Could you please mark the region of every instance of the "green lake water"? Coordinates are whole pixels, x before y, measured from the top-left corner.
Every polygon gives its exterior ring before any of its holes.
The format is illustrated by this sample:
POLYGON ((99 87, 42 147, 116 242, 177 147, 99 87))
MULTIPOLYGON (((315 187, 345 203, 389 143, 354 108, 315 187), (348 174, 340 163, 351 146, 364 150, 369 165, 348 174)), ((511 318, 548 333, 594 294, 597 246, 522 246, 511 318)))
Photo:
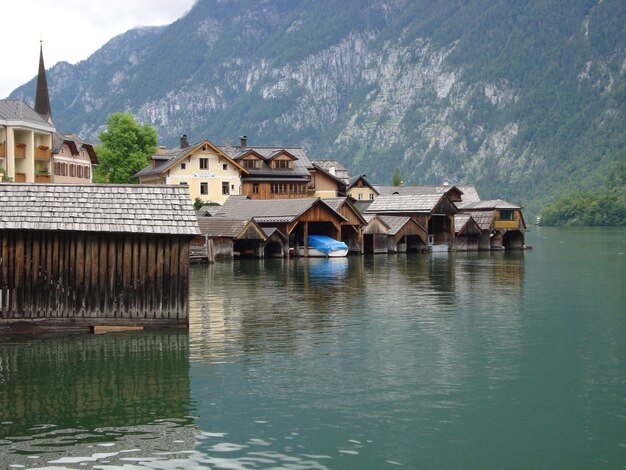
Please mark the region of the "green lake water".
POLYGON ((201 468, 377 469, 382 468, 477 469, 626 468, 626 229, 532 229, 526 240, 534 249, 522 252, 358 256, 342 260, 248 260, 191 266, 190 330, 125 334, 0 338, 0 468, 194 469, 201 468))

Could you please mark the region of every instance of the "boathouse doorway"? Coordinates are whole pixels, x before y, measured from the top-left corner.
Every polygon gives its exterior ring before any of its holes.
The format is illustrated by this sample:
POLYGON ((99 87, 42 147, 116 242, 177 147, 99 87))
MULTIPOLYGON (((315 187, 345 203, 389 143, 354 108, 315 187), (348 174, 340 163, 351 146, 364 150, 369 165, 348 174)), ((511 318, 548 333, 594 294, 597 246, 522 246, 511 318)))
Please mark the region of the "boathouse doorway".
POLYGON ((515 230, 507 230, 504 234, 502 238, 502 245, 505 249, 510 250, 516 250, 523 249, 524 245, 524 236, 522 232, 515 230))

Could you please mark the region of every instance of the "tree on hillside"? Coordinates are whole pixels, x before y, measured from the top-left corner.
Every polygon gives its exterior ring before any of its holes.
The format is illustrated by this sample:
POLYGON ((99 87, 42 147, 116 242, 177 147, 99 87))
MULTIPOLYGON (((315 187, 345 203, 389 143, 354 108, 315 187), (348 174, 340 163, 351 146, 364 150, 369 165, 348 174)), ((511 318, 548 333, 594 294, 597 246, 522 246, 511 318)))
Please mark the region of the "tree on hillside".
POLYGON ((145 124, 140 126, 132 115, 128 113, 114 113, 107 118, 107 130, 99 134, 99 138, 102 143, 95 148, 100 163, 94 171, 94 182, 101 183, 137 183, 134 174, 149 164, 151 154, 155 154, 157 142, 157 134, 155 129, 145 124))
POLYGON ((403 183, 402 178, 399 168, 396 168, 392 177, 392 185, 395 186, 399 186, 403 183))

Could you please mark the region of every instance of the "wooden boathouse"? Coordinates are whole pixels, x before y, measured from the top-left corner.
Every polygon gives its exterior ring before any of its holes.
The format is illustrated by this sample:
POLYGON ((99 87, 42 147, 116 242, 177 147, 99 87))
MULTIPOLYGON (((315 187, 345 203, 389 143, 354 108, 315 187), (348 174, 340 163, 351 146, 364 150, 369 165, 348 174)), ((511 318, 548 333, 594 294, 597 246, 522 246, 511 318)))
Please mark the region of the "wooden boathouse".
POLYGON ((434 247, 447 250, 453 247, 454 239, 454 215, 460 211, 445 193, 432 193, 428 194, 400 195, 378 196, 365 211, 365 214, 376 214, 382 216, 403 216, 410 217, 420 226, 427 230, 427 244, 429 249, 434 247))
POLYGON ((250 257, 254 258, 275 257, 288 257, 287 238, 276 229, 260 227, 254 220, 232 219, 225 217, 202 216, 198 218, 199 227, 202 235, 193 239, 191 249, 192 260, 213 262, 218 258, 250 257))
POLYGON ((326 235, 337 240, 342 240, 342 223, 349 222, 344 216, 334 210, 324 199, 316 198, 274 199, 251 199, 245 196, 230 196, 213 217, 225 217, 234 219, 253 220, 264 229, 274 228, 280 231, 288 241, 288 247, 296 254, 298 246, 303 246, 306 257, 308 253, 308 235, 326 235))
POLYGON ((0 184, 0 328, 18 323, 54 327, 88 327, 100 325, 136 325, 141 326, 184 325, 188 323, 189 251, 190 240, 200 233, 187 188, 183 186, 20 184, 0 184))
POLYGON ((462 213, 470 214, 482 230, 482 234, 479 241, 479 249, 490 250, 515 249, 525 249, 525 238, 524 234, 526 227, 522 212, 522 207, 503 200, 498 200, 459 202, 455 204, 462 213))

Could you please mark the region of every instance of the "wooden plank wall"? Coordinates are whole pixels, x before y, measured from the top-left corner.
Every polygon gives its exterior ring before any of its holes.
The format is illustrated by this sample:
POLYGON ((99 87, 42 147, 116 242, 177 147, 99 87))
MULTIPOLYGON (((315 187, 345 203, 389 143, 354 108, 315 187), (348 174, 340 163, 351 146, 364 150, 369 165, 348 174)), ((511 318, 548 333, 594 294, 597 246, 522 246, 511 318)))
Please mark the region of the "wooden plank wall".
POLYGON ((48 319, 60 324, 67 323, 116 324, 187 323, 189 278, 189 240, 185 238, 137 234, 123 234, 70 232, 17 231, 0 231, 0 319, 19 320, 48 319))

